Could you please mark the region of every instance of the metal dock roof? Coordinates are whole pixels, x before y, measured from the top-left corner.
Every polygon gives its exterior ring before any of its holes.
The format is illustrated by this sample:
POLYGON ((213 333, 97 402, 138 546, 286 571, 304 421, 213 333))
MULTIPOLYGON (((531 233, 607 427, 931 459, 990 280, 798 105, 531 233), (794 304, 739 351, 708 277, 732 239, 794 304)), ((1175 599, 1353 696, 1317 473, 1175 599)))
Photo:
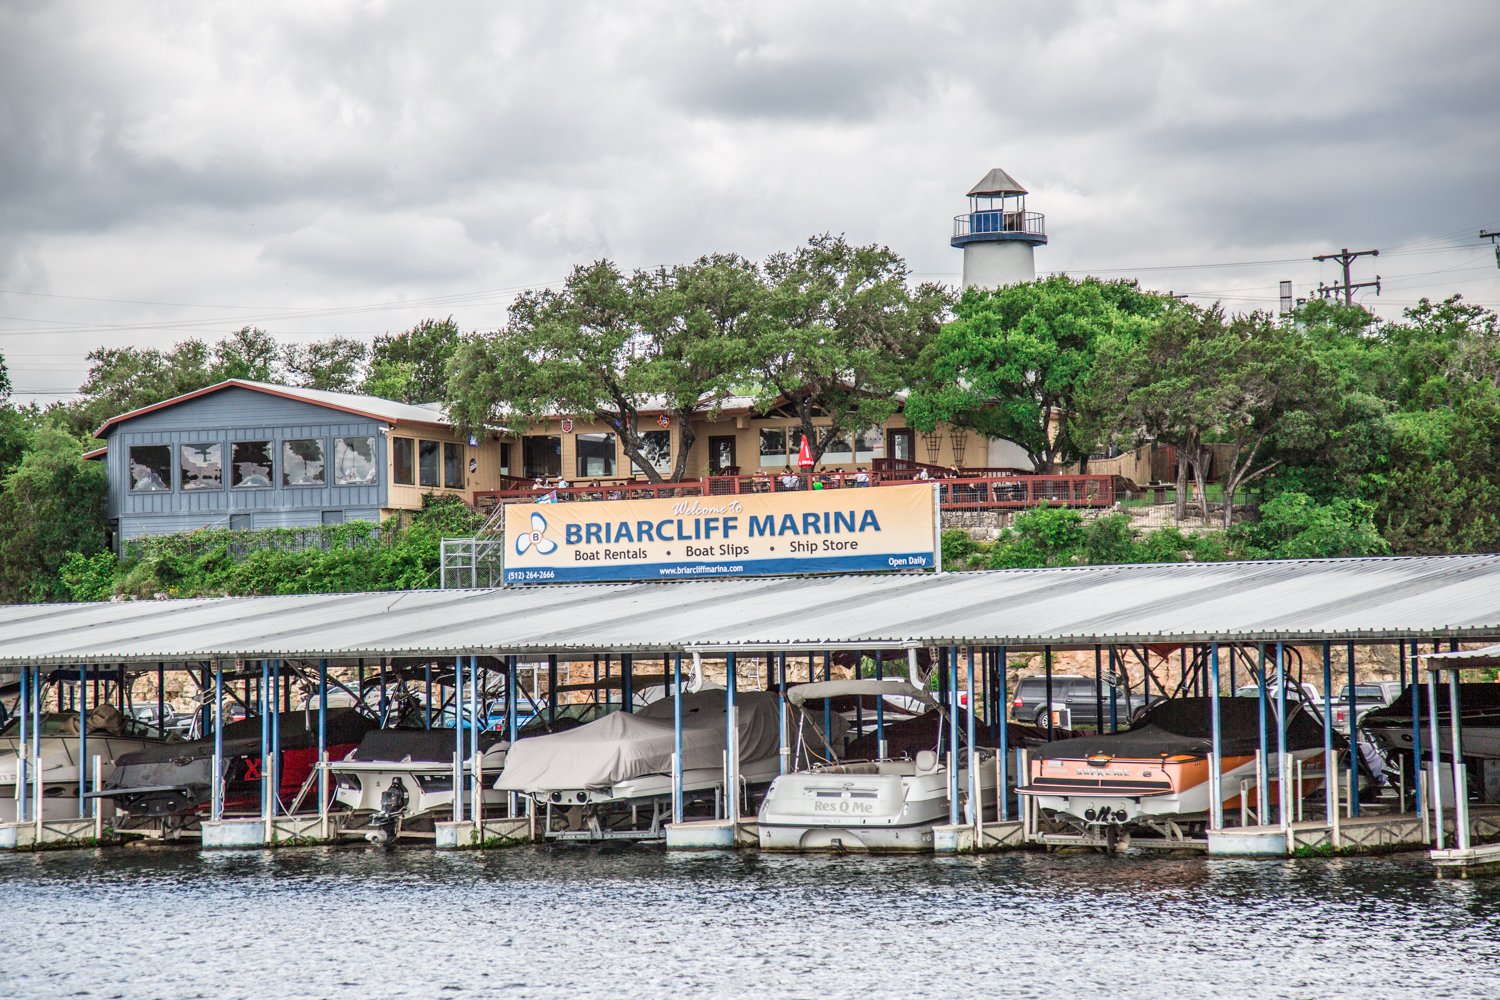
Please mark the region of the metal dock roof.
POLYGON ((0 666, 205 660, 213 658, 397 656, 619 651, 848 649, 884 645, 1088 646, 1095 643, 1314 640, 1500 639, 1500 555, 1456 556, 1083 567, 919 575, 814 576, 651 583, 541 586, 500 590, 458 590, 9 606, 0 607, 0 666))

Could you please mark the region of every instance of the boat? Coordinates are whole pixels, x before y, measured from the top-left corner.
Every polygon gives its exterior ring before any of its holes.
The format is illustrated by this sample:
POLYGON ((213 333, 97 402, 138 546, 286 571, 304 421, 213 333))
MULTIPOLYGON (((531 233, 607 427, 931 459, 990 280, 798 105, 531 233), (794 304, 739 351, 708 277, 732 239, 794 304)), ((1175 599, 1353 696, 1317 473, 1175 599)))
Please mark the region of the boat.
MULTIPOLYGON (((1085 831, 1114 833, 1124 828, 1145 828, 1177 841, 1206 824, 1213 794, 1208 761, 1212 753, 1212 697, 1181 697, 1152 704, 1135 725, 1119 733, 1081 736, 1046 744, 1031 751, 1028 782, 1018 793, 1030 797, 1041 814, 1057 823, 1085 831)), ((1242 782, 1254 800, 1260 735, 1260 704, 1255 699, 1220 698, 1220 799, 1226 808, 1239 807, 1242 782)), ((1307 768, 1323 755, 1323 724, 1305 704, 1289 705, 1286 750, 1292 759, 1307 768)), ((1275 708, 1268 715, 1269 753, 1274 756, 1267 799, 1273 803, 1280 799, 1274 757, 1277 747, 1275 708)), ((1323 788, 1321 765, 1301 785, 1306 796, 1323 788)), ((1335 749, 1344 749, 1346 741, 1334 734, 1335 749)))
MULTIPOLYGON (((109 799, 132 819, 168 819, 173 826, 195 818, 210 805, 215 738, 211 736, 199 740, 147 747, 122 755, 98 796, 109 799)), ((222 735, 224 812, 259 812, 261 797, 262 745, 260 716, 225 724, 222 735)), ((280 779, 277 792, 283 809, 291 812, 300 799, 306 799, 310 777, 314 774, 318 751, 318 712, 311 710, 279 714, 280 779)), ((375 729, 375 722, 363 711, 352 709, 328 709, 326 720, 326 749, 330 759, 341 758, 357 747, 366 734, 375 729)))
MULTIPOLYGON (((1500 682, 1465 682, 1458 685, 1462 754, 1465 758, 1500 759, 1500 682)), ((1371 736, 1379 747, 1386 752, 1410 755, 1413 747, 1413 705, 1412 688, 1408 685, 1391 704, 1368 712, 1359 721, 1358 728, 1371 736)), ((1452 761, 1452 742, 1450 694, 1446 683, 1439 686, 1437 695, 1438 747, 1441 760, 1452 761)), ((1431 733, 1430 706, 1424 689, 1419 709, 1420 739, 1424 761, 1431 754, 1431 733)))
MULTIPOLYGON (((669 815, 673 793, 674 715, 676 699, 663 698, 634 713, 615 712, 571 730, 518 741, 510 750, 495 789, 529 796, 545 813, 543 829, 548 836, 593 839, 662 836, 662 824, 669 815), (650 810, 642 825, 641 810, 650 810)), ((689 805, 713 801, 716 813, 725 793, 726 697, 721 690, 682 693, 682 788, 689 805)), ((746 692, 736 695, 738 777, 747 790, 765 786, 780 771, 779 697, 769 692, 746 692)))
MULTIPOLYGON (((101 759, 101 779, 110 780, 121 757, 151 747, 181 745, 174 736, 164 736, 157 727, 147 726, 109 704, 100 704, 87 712, 84 768, 79 768, 79 714, 75 712, 49 712, 40 714, 38 749, 43 790, 42 816, 44 820, 79 818, 79 781, 93 782, 88 770, 95 755, 101 759)), ((0 730, 0 822, 15 822, 18 817, 16 786, 19 765, 20 719, 17 715, 0 730)), ((28 771, 28 782, 34 781, 34 771, 28 771)))
MULTIPOLYGON (((861 735, 846 748, 843 757, 775 778, 758 813, 758 832, 762 850, 804 852, 821 851, 918 852, 932 850, 934 828, 950 820, 949 765, 938 752, 948 743, 950 717, 925 690, 905 680, 864 679, 803 684, 790 689, 788 699, 796 707, 813 700, 865 697, 912 699, 928 709, 923 714, 885 725, 883 736, 872 731, 861 735)), ((975 750, 981 814, 993 815, 997 783, 996 750, 987 747, 975 750)), ((1045 733, 1033 727, 1010 725, 1006 734, 1018 747, 1045 741, 1045 733)), ((962 752, 957 774, 961 812, 969 811, 969 753, 962 752)), ((999 733, 994 727, 976 726, 976 745, 989 743, 999 733)), ((956 718, 962 738, 967 740, 968 718, 961 710, 956 718)))
MULTIPOLYGON (((352 814, 346 827, 381 844, 401 834, 431 833, 430 824, 436 819, 450 817, 453 809, 455 730, 451 728, 418 729, 397 728, 372 730, 343 758, 330 761, 335 801, 352 814)), ((497 773, 503 765, 509 743, 502 733, 489 730, 478 734, 482 773, 497 773)), ((486 806, 502 804, 505 796, 486 786, 481 791, 481 802, 486 806)), ((465 785, 472 773, 471 762, 460 761, 460 770, 465 785)))

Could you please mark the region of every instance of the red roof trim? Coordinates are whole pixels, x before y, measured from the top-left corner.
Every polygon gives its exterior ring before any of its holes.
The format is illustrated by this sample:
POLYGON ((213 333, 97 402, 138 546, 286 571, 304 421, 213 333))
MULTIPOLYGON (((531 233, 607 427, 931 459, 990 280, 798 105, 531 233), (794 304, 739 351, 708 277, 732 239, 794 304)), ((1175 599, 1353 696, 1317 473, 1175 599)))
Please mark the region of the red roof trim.
POLYGON ((98 448, 86 452, 80 457, 85 460, 90 460, 104 457, 108 450, 108 445, 98 448))
MULTIPOLYGON (((390 417, 354 408, 306 398, 293 392, 281 390, 236 379, 226 381, 121 414, 109 419, 95 432, 94 437, 102 438, 109 429, 122 422, 230 387, 237 387, 266 394, 387 423, 397 422, 390 417)), ((439 419, 433 422, 442 427, 443 422, 439 419)))

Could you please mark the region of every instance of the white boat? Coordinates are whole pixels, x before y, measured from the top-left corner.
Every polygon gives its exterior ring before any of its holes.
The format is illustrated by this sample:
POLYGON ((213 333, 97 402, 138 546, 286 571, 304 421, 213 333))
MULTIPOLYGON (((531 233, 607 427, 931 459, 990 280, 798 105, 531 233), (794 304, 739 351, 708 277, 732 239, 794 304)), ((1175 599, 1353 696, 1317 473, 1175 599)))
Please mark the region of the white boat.
MULTIPOLYGON (((758 813, 760 847, 770 851, 922 852, 932 850, 934 827, 950 821, 950 771, 935 750, 947 740, 940 713, 933 728, 933 747, 921 749, 907 759, 832 763, 780 776, 772 782, 758 813)), ((928 693, 904 680, 862 680, 817 682, 791 688, 787 700, 799 707, 808 701, 849 695, 904 696, 936 710, 937 704, 928 693)), ((994 810, 996 775, 993 750, 977 751, 980 811, 994 810)), ((968 756, 965 752, 957 773, 961 815, 967 815, 970 794, 968 756)))
MULTIPOLYGON (((87 716, 86 760, 81 769, 79 759, 79 715, 75 712, 47 712, 40 716, 39 756, 43 789, 43 820, 79 818, 79 779, 92 783, 92 761, 95 756, 101 757, 101 779, 108 779, 114 774, 118 757, 135 751, 162 744, 165 740, 147 734, 154 731, 125 715, 112 705, 104 704, 91 709, 87 716)), ((19 767, 20 718, 15 718, 0 733, 0 822, 15 822, 18 818, 16 781, 19 767)), ((28 770, 28 786, 35 780, 34 761, 28 770)), ((33 790, 29 787, 22 793, 30 797, 33 790)))
MULTIPOLYGON (((675 699, 663 698, 632 714, 617 712, 569 731, 539 736, 514 744, 494 788, 528 796, 545 811, 544 830, 551 836, 590 838, 661 836, 661 823, 669 816, 673 787, 674 721, 675 699)), ((689 801, 719 803, 724 799, 727 726, 725 696, 722 691, 698 691, 681 695, 683 792, 689 801)), ((748 790, 761 787, 780 771, 779 697, 768 692, 744 692, 736 695, 736 728, 740 781, 748 790)))

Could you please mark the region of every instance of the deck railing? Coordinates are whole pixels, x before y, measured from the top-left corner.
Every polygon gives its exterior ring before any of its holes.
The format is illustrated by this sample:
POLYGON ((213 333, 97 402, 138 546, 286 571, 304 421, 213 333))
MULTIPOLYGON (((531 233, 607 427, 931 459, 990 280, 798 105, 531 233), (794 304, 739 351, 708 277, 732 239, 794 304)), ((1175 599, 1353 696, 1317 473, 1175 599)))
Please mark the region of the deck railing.
POLYGON ((1020 509, 1045 504, 1074 507, 1109 507, 1116 501, 1115 477, 1104 475, 994 475, 920 478, 920 470, 870 470, 862 483, 856 473, 812 473, 718 476, 675 482, 614 481, 557 487, 498 490, 475 493, 475 504, 533 502, 545 498, 559 502, 594 501, 666 497, 671 498, 795 492, 928 483, 938 485, 942 509, 948 510, 1020 509))
POLYGON ((1043 213, 1024 211, 1005 211, 997 208, 979 210, 954 217, 953 239, 980 237, 992 234, 1021 234, 1045 236, 1045 217, 1043 213))

